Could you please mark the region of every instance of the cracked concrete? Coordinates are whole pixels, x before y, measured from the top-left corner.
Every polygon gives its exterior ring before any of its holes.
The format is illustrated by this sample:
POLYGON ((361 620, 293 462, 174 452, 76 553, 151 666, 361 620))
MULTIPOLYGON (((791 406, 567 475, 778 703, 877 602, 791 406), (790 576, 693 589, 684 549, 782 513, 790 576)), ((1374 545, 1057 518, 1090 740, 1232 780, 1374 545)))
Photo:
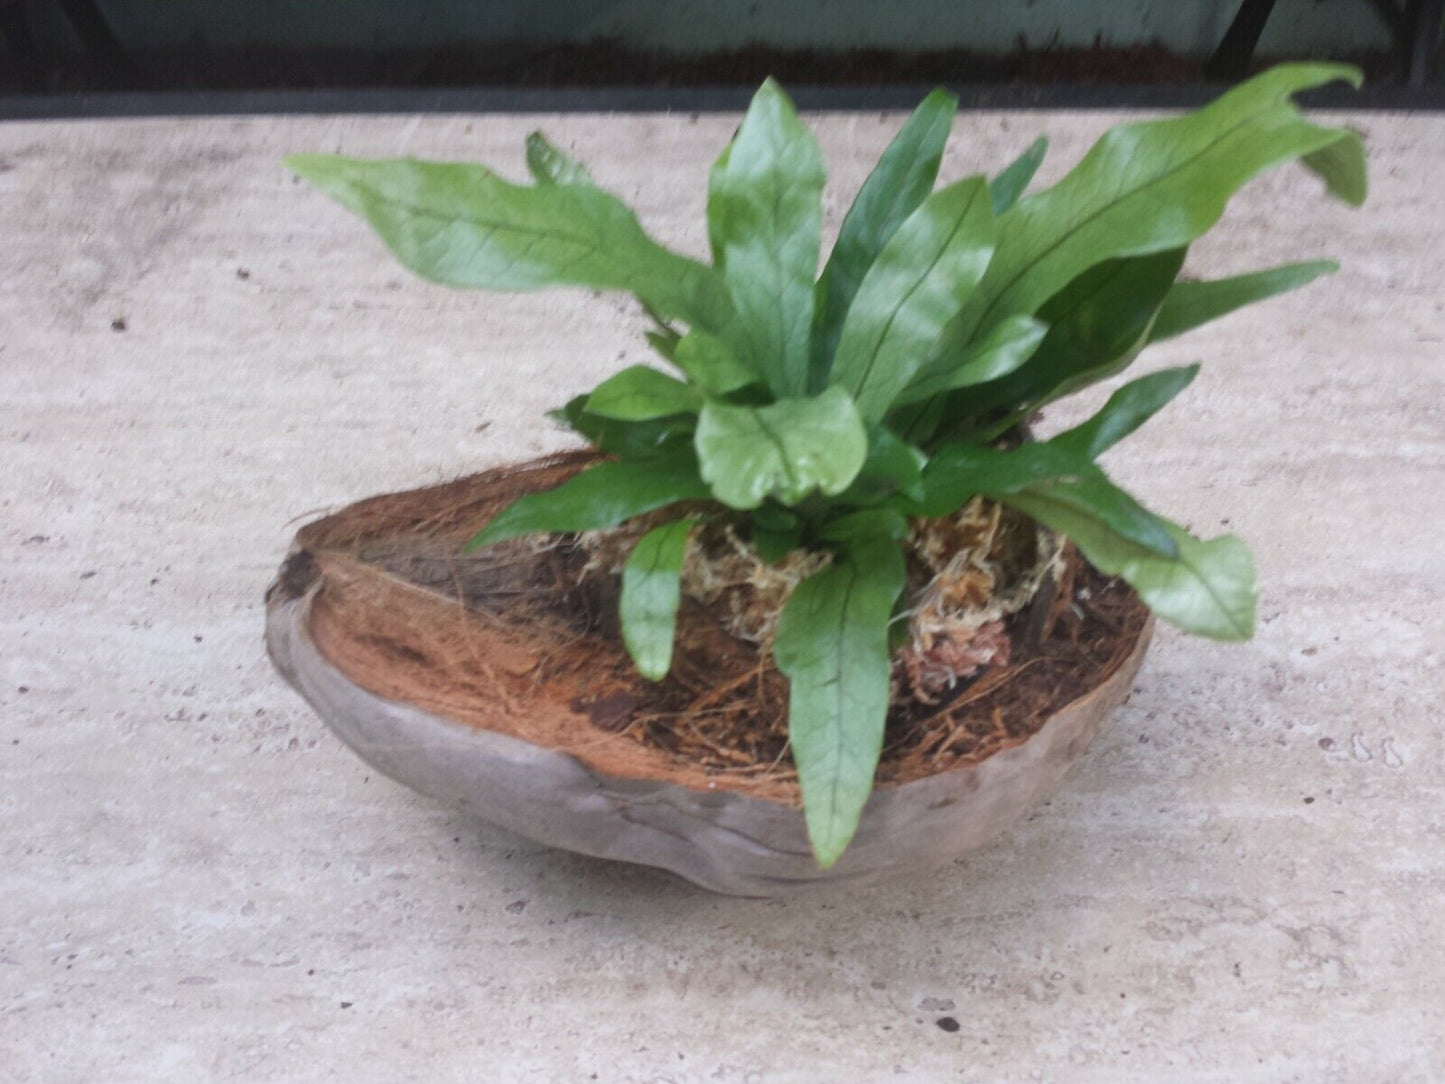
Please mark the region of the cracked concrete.
MULTIPOLYGON (((1345 270, 1310 289, 1149 351, 1140 366, 1205 362, 1197 384, 1108 460, 1119 480, 1203 533, 1234 529, 1255 546, 1262 588, 1260 633, 1250 645, 1220 646, 1162 630, 1133 696, 1059 793, 998 844, 936 874, 812 898, 759 902, 711 897, 663 875, 550 852, 415 796, 366 770, 272 673, 261 651, 262 594, 298 518, 373 492, 422 484, 561 446, 539 412, 645 353, 627 301, 560 292, 508 297, 450 292, 419 282, 388 261, 360 223, 288 179, 277 159, 292 149, 481 158, 520 173, 522 135, 538 124, 582 157, 670 244, 701 253, 706 170, 735 117, 368 117, 13 124, 0 128, 0 646, 0 1080, 27 1082, 510 1080, 514 1081, 977 1081, 1426 1082, 1445 1078, 1445 738, 1445 610, 1445 369, 1441 369, 1445 119, 1368 113, 1346 118, 1368 135, 1375 193, 1360 213, 1320 202, 1315 181, 1295 169, 1256 182, 1190 259, 1201 274, 1335 254, 1345 270)), ((1044 130, 1054 139, 1049 178, 1114 116, 988 113, 960 118, 945 175, 998 165, 1044 130)), ((898 120, 869 114, 823 118, 831 222, 898 120)), ((1096 396, 1051 411, 1045 429, 1079 417, 1096 396)))

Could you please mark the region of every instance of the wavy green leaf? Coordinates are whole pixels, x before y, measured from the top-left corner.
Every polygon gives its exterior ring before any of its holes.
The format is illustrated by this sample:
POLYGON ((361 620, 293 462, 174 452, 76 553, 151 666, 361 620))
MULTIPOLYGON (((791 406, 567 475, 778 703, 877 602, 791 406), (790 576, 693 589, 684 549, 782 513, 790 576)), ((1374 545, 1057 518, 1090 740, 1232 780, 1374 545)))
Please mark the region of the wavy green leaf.
POLYGON ((606 380, 592 392, 586 403, 585 412, 604 418, 625 421, 644 421, 698 411, 702 400, 697 391, 683 382, 647 366, 633 365, 606 380))
POLYGON ((449 286, 524 291, 557 285, 574 285, 631 292, 658 312, 716 332, 732 326, 736 319, 723 282, 713 269, 662 248, 646 235, 632 212, 614 196, 592 186, 552 184, 533 187, 509 184, 481 165, 423 162, 409 159, 367 160, 331 155, 295 155, 285 161, 296 173, 369 221, 396 257, 420 276, 449 286))
POLYGON ((690 445, 696 426, 696 415, 680 415, 639 422, 621 421, 597 416, 586 411, 589 395, 584 394, 573 398, 563 408, 549 412, 549 417, 579 434, 600 451, 626 459, 646 459, 685 451, 690 445))
POLYGON ((822 542, 854 546, 873 540, 898 541, 905 537, 908 531, 908 519, 902 511, 891 507, 861 509, 836 516, 827 521, 818 532, 817 537, 822 542))
POLYGON ((736 349, 740 337, 746 341, 739 355, 754 365, 778 397, 804 395, 809 385, 809 337, 813 316, 813 289, 819 254, 824 166, 816 140, 799 119, 791 101, 774 80, 768 79, 755 95, 734 140, 711 171, 707 213, 714 254, 741 322, 728 334, 704 324, 736 349))
POLYGON ((831 253, 817 285, 813 333, 813 372, 817 390, 825 383, 842 327, 860 284, 886 243, 931 192, 957 107, 957 97, 940 87, 928 95, 909 117, 864 182, 843 221, 831 253))
POLYGON ((1047 323, 1029 316, 1017 315, 1007 318, 996 325, 976 343, 971 345, 955 361, 935 361, 924 367, 897 399, 897 404, 902 406, 927 400, 954 390, 981 384, 1002 378, 1024 365, 1038 349, 1049 329, 1047 323))
POLYGON ((471 550, 525 535, 595 530, 610 527, 638 515, 682 501, 707 499, 710 491, 699 475, 697 461, 690 452, 640 461, 608 461, 588 468, 554 489, 524 496, 497 514, 466 546, 471 550))
POLYGON ((802 530, 800 525, 791 529, 779 530, 770 530, 755 526, 750 539, 760 558, 768 564, 777 564, 801 544, 802 530))
POLYGON ((817 397, 781 400, 763 407, 739 406, 708 399, 701 410, 695 440, 701 472, 718 501, 737 509, 753 509, 772 496, 790 505, 817 491, 830 496, 843 492, 859 472, 867 453, 867 433, 851 399, 842 389, 831 388, 817 397))
POLYGON ((643 332, 644 338, 657 354, 670 362, 674 362, 677 345, 682 338, 677 333, 668 329, 651 329, 643 332))
POLYGON ((898 433, 902 439, 926 451, 930 449, 930 440, 947 419, 957 420, 965 412, 958 409, 955 401, 962 393, 952 393, 900 404, 891 411, 886 420, 888 427, 898 433))
POLYGON ((764 561, 771 564, 778 563, 800 544, 804 527, 802 517, 774 502, 766 502, 752 513, 750 517, 752 526, 751 541, 764 561))
POLYGON ((1106 261, 1080 276, 1042 306, 1039 315, 1050 327, 1032 356, 1015 371, 994 382, 969 388, 957 396, 958 413, 1006 409, 1020 416, 1045 403, 1117 373, 1129 365, 1147 343, 1150 327, 1185 258, 1182 248, 1143 257, 1106 261))
POLYGON ((644 535, 636 544, 623 569, 619 602, 620 625, 624 643, 639 672, 648 680, 659 681, 669 672, 672 659, 677 613, 681 598, 680 578, 686 554, 688 537, 695 520, 682 519, 655 528, 644 535))
POLYGON ((1161 341, 1184 333, 1245 306, 1304 286, 1324 274, 1337 271, 1339 265, 1330 259, 1284 265, 1260 271, 1217 280, 1176 282, 1165 299, 1151 330, 1149 342, 1161 341))
POLYGON ((729 394, 754 382, 758 378, 719 338, 694 329, 676 343, 671 360, 701 391, 710 396, 721 396, 729 394))
POLYGON ((849 390, 866 422, 878 422, 937 345, 940 335, 984 273, 994 249, 995 229, 987 186, 982 178, 972 178, 944 188, 924 201, 893 235, 866 274, 844 322, 829 378, 830 384, 849 390))
MULTIPOLYGON (((1060 445, 1050 442, 1007 451, 963 445, 945 445, 925 469, 926 499, 917 511, 928 516, 948 514, 974 495, 984 495, 1016 508, 1039 523, 1072 539, 1086 558, 1104 573, 1125 578, 1157 614, 1187 630, 1219 639, 1246 639, 1252 634, 1254 615, 1253 565, 1246 546, 1230 535, 1204 543, 1144 508, 1112 482, 1073 445, 1089 441, 1086 434, 1060 445)), ((1120 408, 1120 420, 1131 412, 1120 408)))
POLYGON ((1119 576, 1131 585, 1155 614, 1189 632, 1220 640, 1246 640, 1252 636, 1255 622, 1255 578, 1253 561, 1247 546, 1232 534, 1205 541, 1192 537, 1176 525, 1160 520, 1173 539, 1178 553, 1172 557, 1161 556, 1120 536, 1086 509, 1058 500, 1049 486, 1002 498, 1032 519, 1071 538, 1088 561, 1105 574, 1119 576))
POLYGON ((1022 195, 1043 161, 1048 147, 1048 139, 1042 135, 990 182, 990 192, 995 216, 1001 215, 1013 206, 1022 195))
POLYGON ((1338 64, 1287 64, 1278 66, 1229 91, 1208 106, 1185 116, 1125 125, 1108 132, 1067 176, 1052 188, 1024 197, 1004 216, 1000 244, 986 276, 949 334, 954 343, 966 343, 1010 314, 1029 314, 1091 267, 1110 258, 1141 255, 1184 247, 1216 223, 1231 196, 1246 182, 1271 167, 1297 158, 1324 178, 1331 193, 1357 205, 1365 196, 1363 148, 1358 136, 1348 130, 1316 126, 1305 119, 1290 99, 1294 93, 1338 79, 1359 85, 1359 70, 1338 64))
POLYGON ((539 131, 533 131, 526 137, 525 150, 527 168, 539 185, 574 185, 595 186, 595 182, 586 167, 556 147, 539 131))
POLYGON ((868 433, 868 450, 864 462, 857 475, 837 500, 840 506, 875 504, 898 493, 915 500, 922 499, 922 468, 927 459, 920 450, 906 442, 885 427, 878 427, 868 433))
POLYGON ((798 586, 785 604, 777 629, 773 653, 779 670, 790 679, 789 738, 801 785, 807 830, 817 862, 826 869, 839 858, 853 836, 870 792, 881 749, 889 699, 890 669, 888 638, 890 614, 904 584, 904 562, 896 543, 872 542, 859 547, 798 586))
POLYGON ((1177 552, 1172 538, 1161 521, 1108 479, 1104 472, 1076 449, 1049 441, 1006 450, 967 444, 945 444, 930 460, 923 473, 925 496, 915 513, 931 517, 950 514, 976 495, 1007 501, 1046 486, 1053 502, 1093 517, 1121 537, 1142 548, 1170 557, 1177 552))
POLYGON ((1116 390, 1101 409, 1085 422, 1052 438, 1048 443, 1056 447, 1061 447, 1092 460, 1133 432, 1192 382, 1199 370, 1198 364, 1185 367, 1162 370, 1132 381, 1116 390))

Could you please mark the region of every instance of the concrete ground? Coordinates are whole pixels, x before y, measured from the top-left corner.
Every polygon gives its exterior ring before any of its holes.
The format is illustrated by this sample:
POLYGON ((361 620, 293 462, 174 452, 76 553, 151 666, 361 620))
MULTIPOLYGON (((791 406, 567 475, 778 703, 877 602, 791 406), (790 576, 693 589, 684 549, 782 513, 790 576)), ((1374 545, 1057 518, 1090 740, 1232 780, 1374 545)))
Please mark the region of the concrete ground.
MULTIPOLYGON (((1191 260, 1201 274, 1335 254, 1345 269, 1322 284, 1151 351, 1140 366, 1204 361, 1195 387, 1109 458, 1117 477, 1203 534, 1234 529, 1256 547, 1262 621, 1252 644, 1221 646, 1163 630, 1132 698, 1060 792, 996 846, 945 869, 878 887, 774 903, 712 897, 664 875, 555 853, 452 813, 368 772, 274 675, 261 649, 262 593, 297 521, 368 493, 431 482, 561 445, 539 413, 642 354, 637 313, 622 299, 563 292, 510 297, 446 292, 398 270, 359 222, 289 179, 277 159, 292 149, 477 158, 520 172, 522 135, 538 123, 584 158, 668 242, 700 254, 706 169, 736 118, 732 117, 374 117, 15 124, 0 130, 0 1072, 14 1084, 200 1081, 976 1081, 1425 1082, 1445 1079, 1445 606, 1445 368, 1441 365, 1445 118, 1399 115, 1349 116, 1369 139, 1374 194, 1359 213, 1320 200, 1316 181, 1296 168, 1253 184, 1191 260)), ((998 164, 1044 130, 1054 139, 1050 178, 1115 117, 1092 114, 976 114, 959 121, 947 177, 998 164)), ((836 217, 898 118, 841 114, 821 120, 836 217)), ((1048 426, 1078 417, 1095 397, 1052 412, 1048 426)))

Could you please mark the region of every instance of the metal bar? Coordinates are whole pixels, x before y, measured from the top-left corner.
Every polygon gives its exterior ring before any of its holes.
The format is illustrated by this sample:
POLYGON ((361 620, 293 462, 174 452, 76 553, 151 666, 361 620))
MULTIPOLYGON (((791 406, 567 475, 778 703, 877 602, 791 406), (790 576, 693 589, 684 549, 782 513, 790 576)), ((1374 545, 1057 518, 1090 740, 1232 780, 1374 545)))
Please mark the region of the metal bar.
POLYGON ((1445 17, 1445 0, 1413 0, 1406 11, 1406 23, 1410 33, 1406 79, 1409 86, 1416 89, 1424 88, 1428 83, 1433 65, 1433 60, 1439 44, 1442 22, 1445 17))
POLYGON ((1206 63, 1204 70, 1205 78, 1233 81, 1244 77, 1248 72, 1250 62, 1260 37, 1275 6, 1276 0, 1244 0, 1214 54, 1206 63))

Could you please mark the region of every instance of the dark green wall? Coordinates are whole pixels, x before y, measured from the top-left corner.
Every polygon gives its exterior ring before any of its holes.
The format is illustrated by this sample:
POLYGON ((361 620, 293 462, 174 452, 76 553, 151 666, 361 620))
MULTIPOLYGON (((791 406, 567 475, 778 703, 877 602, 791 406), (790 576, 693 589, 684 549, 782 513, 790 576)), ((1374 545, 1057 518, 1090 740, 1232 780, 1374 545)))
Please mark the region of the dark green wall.
MULTIPOLYGON (((1092 44, 1097 34, 1114 46, 1155 40, 1184 55, 1206 56, 1218 41, 1238 2, 1209 0, 805 0, 489 0, 169 0, 97 0, 128 49, 185 45, 397 49, 535 41, 587 41, 605 37, 640 47, 686 52, 726 48, 756 42, 785 47, 841 48, 863 46, 902 49, 964 47, 989 52, 1011 52, 1021 38, 1031 46, 1092 44)), ((1280 0, 1259 47, 1267 55, 1307 55, 1385 47, 1389 38, 1367 0, 1280 0)))

